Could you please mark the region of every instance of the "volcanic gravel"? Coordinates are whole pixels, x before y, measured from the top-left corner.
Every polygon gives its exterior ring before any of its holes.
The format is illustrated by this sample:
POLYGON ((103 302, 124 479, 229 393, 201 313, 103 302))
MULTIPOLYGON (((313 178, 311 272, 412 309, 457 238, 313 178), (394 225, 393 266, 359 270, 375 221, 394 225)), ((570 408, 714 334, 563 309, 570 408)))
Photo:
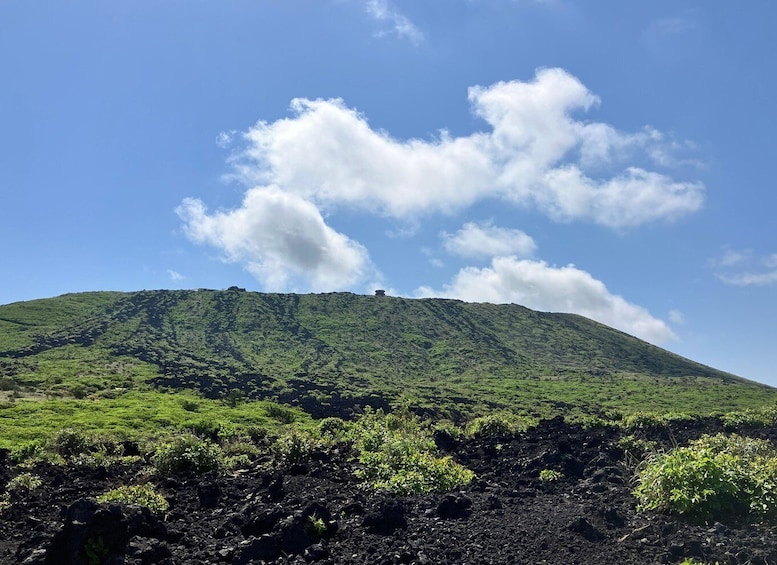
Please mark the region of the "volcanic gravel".
MULTIPOLYGON (((403 497, 373 492, 360 485, 353 475, 357 464, 346 447, 314 453, 302 463, 273 469, 265 459, 249 469, 229 474, 151 479, 171 505, 165 514, 157 517, 143 507, 96 503, 95 497, 122 484, 136 484, 143 466, 98 468, 40 465, 31 471, 43 478, 43 488, 13 496, 11 507, 0 514, 0 562, 34 564, 247 564, 251 563, 394 564, 586 564, 619 565, 681 562, 686 557, 709 563, 763 565, 777 563, 777 527, 727 524, 691 525, 675 517, 635 511, 633 468, 617 442, 623 432, 612 428, 588 430, 556 418, 517 436, 455 441, 438 436, 440 447, 477 474, 471 484, 455 492, 403 497), (539 481, 539 471, 550 468, 564 473, 558 482, 539 481)), ((642 432, 668 447, 721 429, 718 421, 709 418, 682 429, 659 429, 642 432)), ((6 452, 0 452, 0 486, 20 471, 10 465, 6 452)), ((775 440, 775 429, 744 432, 775 440)))

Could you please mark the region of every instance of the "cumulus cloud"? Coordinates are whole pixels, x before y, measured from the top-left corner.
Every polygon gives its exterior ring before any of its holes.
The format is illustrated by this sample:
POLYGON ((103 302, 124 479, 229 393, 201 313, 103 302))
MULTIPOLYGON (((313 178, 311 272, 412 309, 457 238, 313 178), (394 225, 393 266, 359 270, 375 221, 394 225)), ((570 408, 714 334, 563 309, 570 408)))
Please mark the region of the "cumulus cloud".
POLYGON ((724 283, 736 286, 767 286, 777 283, 777 253, 761 256, 757 256, 751 249, 738 250, 727 248, 719 258, 710 260, 710 264, 715 270, 716 277, 724 283))
POLYGON ((454 234, 442 233, 444 249, 452 254, 472 258, 514 255, 525 257, 531 256, 536 249, 536 244, 530 236, 519 230, 498 227, 488 223, 479 224, 470 222, 466 224, 454 234))
MULTIPOLYGON (((400 38, 408 40, 415 45, 420 44, 424 38, 422 31, 410 20, 386 0, 366 0, 365 4, 365 8, 367 12, 373 19, 391 26, 391 32, 400 38)), ((378 35, 386 34, 384 32, 378 35)))
POLYGON ((468 90, 473 112, 487 123, 488 130, 454 138, 443 131, 436 140, 397 140, 384 131, 372 129, 365 117, 338 99, 323 100, 295 99, 290 103, 294 116, 270 123, 261 121, 243 135, 247 146, 231 159, 237 177, 249 185, 273 185, 321 206, 348 206, 395 218, 410 219, 430 213, 454 213, 484 199, 499 199, 522 206, 534 207, 557 221, 585 220, 618 229, 661 220, 673 220, 701 208, 705 187, 699 182, 678 181, 660 172, 643 168, 652 155, 665 156, 670 152, 661 133, 648 129, 628 135, 607 124, 580 120, 574 116, 598 105, 600 100, 575 77, 561 69, 541 69, 532 81, 509 81, 468 90))
POLYGON ((176 210, 183 221, 186 235, 194 242, 211 245, 223 251, 225 260, 240 263, 270 290, 285 290, 291 285, 300 284, 315 291, 328 291, 350 286, 375 274, 365 248, 327 225, 316 206, 297 195, 282 191, 278 187, 268 186, 249 189, 240 207, 233 210, 208 213, 203 203, 195 199, 186 199, 176 210))
POLYGON ((440 290, 424 287, 417 289, 417 295, 423 297, 440 296, 475 302, 506 303, 517 303, 536 310, 575 313, 585 316, 653 343, 663 343, 676 337, 665 322, 652 316, 646 309, 628 302, 620 296, 612 294, 602 282, 572 265, 561 268, 550 266, 546 262, 512 257, 494 257, 490 267, 481 268, 467 267, 459 271, 450 283, 440 290))

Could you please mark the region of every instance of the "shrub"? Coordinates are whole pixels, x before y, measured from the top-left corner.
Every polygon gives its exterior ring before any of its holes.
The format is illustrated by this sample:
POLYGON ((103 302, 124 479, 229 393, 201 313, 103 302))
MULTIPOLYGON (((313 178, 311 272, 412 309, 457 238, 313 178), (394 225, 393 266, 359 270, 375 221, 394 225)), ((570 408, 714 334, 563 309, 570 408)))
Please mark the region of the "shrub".
POLYGON ((638 477, 639 484, 635 492, 640 508, 682 515, 695 522, 719 521, 774 522, 777 517, 777 451, 768 441, 730 435, 719 434, 715 436, 704 436, 685 447, 677 448, 666 454, 649 456, 638 477))
POLYGON ((310 434, 304 432, 299 430, 293 429, 278 438, 271 446, 271 450, 277 461, 283 464, 292 464, 300 461, 308 455, 315 447, 316 443, 310 434))
POLYGON ((618 422, 608 418, 595 415, 586 414, 570 417, 565 417, 565 421, 570 424, 578 424, 584 430, 592 430, 612 428, 618 426, 618 422))
POLYGON ((338 439, 345 433, 347 426, 344 420, 338 417, 327 417, 319 421, 318 426, 319 432, 323 438, 338 439))
POLYGON ((433 431, 436 435, 438 433, 447 435, 449 437, 453 440, 461 440, 464 436, 464 432, 461 428, 457 426, 452 422, 447 420, 442 421, 438 422, 433 426, 433 431))
POLYGON ((436 457, 436 448, 429 431, 412 415, 385 415, 379 410, 375 412, 368 411, 353 425, 351 435, 361 466, 356 472, 357 477, 369 484, 372 488, 394 492, 403 495, 436 491, 447 491, 470 482, 474 476, 472 472, 448 457, 436 457))
POLYGON ((181 405, 184 410, 190 412, 196 412, 199 410, 200 406, 199 402, 195 400, 191 399, 181 399, 181 405))
POLYGON ((634 464, 643 460, 649 454, 658 451, 658 444, 656 441, 638 438, 630 434, 621 437, 618 441, 618 446, 623 449, 626 459, 629 464, 634 464))
POLYGON ((57 433, 53 441, 53 448, 58 454, 64 457, 72 457, 89 452, 93 443, 91 438, 83 431, 72 428, 64 428, 57 433))
POLYGON ((527 430, 537 424, 533 419, 506 413, 498 413, 477 418, 471 421, 466 427, 466 435, 475 438, 487 437, 510 436, 527 430))
POLYGON ((296 416, 293 410, 276 404, 269 404, 265 410, 267 416, 283 424, 291 424, 296 420, 296 416))
POLYGON ((635 431, 639 430, 652 431, 660 429, 665 427, 667 423, 667 419, 663 415, 654 413, 636 412, 625 417, 621 422, 622 427, 629 431, 635 431))
POLYGON ((44 457, 46 453, 46 450, 43 443, 36 441, 28 442, 21 443, 14 447, 11 452, 11 458, 14 463, 21 463, 30 460, 38 459, 44 457))
POLYGON ((545 482, 553 482, 561 480, 563 477, 563 473, 555 470, 549 469, 542 469, 539 474, 539 480, 545 482))
POLYGON ((210 471, 216 471, 224 468, 224 459, 222 451, 219 446, 190 434, 182 434, 163 444, 158 447, 153 458, 154 466, 161 475, 169 475, 184 472, 204 473, 210 471))
POLYGON ((167 510, 169 506, 168 502, 163 496, 156 492, 154 486, 150 483, 133 486, 122 486, 111 490, 97 497, 97 501, 101 503, 112 502, 123 504, 131 504, 143 506, 149 508, 152 512, 161 513, 167 510))
POLYGON ((30 491, 39 488, 42 484, 42 480, 38 476, 28 472, 24 472, 11 479, 8 483, 6 488, 8 492, 30 491))
POLYGON ((775 425, 777 422, 777 407, 768 407, 757 410, 749 409, 741 411, 730 412, 721 416, 721 420, 726 430, 735 430, 742 427, 753 428, 761 428, 775 425))

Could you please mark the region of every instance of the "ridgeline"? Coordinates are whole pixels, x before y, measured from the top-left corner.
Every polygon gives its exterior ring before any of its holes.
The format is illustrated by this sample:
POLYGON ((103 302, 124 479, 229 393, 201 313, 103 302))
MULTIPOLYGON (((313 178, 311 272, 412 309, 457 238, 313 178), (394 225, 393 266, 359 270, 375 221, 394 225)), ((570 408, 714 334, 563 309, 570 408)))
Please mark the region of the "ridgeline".
POLYGON ((497 409, 542 416, 571 411, 598 413, 604 410, 634 410, 720 412, 764 405, 777 399, 776 390, 691 361, 579 315, 536 312, 520 306, 466 303, 454 300, 368 296, 343 293, 297 295, 253 293, 234 287, 227 290, 112 292, 81 293, 0 306, 0 389, 17 397, 110 398, 134 389, 193 389, 208 398, 265 399, 295 405, 315 416, 346 416, 366 405, 385 408, 406 407, 419 413, 458 420, 497 409))

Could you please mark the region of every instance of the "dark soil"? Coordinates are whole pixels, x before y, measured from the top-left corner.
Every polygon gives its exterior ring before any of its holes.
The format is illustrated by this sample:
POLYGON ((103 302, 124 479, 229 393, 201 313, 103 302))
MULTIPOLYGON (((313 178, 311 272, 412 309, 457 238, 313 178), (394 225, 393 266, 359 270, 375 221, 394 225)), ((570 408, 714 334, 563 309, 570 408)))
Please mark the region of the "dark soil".
MULTIPOLYGON (((614 429, 585 430, 555 418, 519 436, 464 441, 460 443, 440 442, 460 462, 477 473, 476 479, 461 491, 400 498, 367 491, 354 480, 354 463, 346 450, 316 453, 302 464, 273 471, 259 461, 254 469, 221 476, 183 476, 152 479, 171 505, 166 515, 157 517, 140 507, 96 503, 94 497, 118 485, 136 483, 141 466, 117 469, 41 466, 32 470, 44 480, 44 488, 14 498, 12 506, 0 516, 0 563, 52 564, 107 563, 148 564, 350 563, 391 564, 395 563, 618 564, 679 563, 685 558, 720 564, 777 564, 777 527, 723 524, 692 525, 674 517, 638 512, 632 492, 634 472, 617 443, 622 432, 614 429), (564 473, 561 481, 545 482, 538 480, 541 469, 554 469, 564 473)), ((708 420, 684 429, 654 430, 649 434, 667 445, 721 430, 717 421, 708 420)), ((18 472, 0 455, 0 486, 18 472)), ((750 432, 775 441, 775 429, 750 432)))

